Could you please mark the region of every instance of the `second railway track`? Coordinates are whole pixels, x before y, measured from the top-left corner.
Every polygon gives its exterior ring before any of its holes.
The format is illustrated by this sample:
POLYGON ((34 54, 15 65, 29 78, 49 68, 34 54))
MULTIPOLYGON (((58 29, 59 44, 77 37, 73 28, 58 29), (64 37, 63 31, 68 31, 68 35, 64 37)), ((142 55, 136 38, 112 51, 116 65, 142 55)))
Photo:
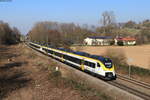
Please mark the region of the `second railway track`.
POLYGON ((137 85, 138 85, 144 88, 149 89, 150 89, 150 84, 148 83, 142 82, 128 77, 118 74, 117 73, 117 77, 121 80, 124 80, 134 84, 137 85))
POLYGON ((119 88, 131 93, 145 100, 149 100, 150 99, 150 95, 147 94, 137 90, 131 87, 129 87, 123 84, 121 84, 116 81, 109 81, 108 83, 119 88))
POLYGON ((108 83, 119 88, 124 90, 137 96, 145 100, 150 100, 150 84, 148 83, 143 82, 139 81, 136 80, 119 74, 116 75, 118 76, 117 80, 113 81, 109 81, 108 83))

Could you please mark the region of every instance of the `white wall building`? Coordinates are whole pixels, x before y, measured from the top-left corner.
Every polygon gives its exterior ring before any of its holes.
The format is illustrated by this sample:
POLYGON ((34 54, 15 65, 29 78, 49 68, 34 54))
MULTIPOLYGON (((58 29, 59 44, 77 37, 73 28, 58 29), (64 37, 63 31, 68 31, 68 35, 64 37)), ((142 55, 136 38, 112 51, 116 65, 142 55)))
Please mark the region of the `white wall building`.
POLYGON ((112 45, 113 41, 114 41, 112 37, 103 37, 97 36, 99 37, 88 37, 85 39, 84 40, 84 44, 87 45, 112 45))

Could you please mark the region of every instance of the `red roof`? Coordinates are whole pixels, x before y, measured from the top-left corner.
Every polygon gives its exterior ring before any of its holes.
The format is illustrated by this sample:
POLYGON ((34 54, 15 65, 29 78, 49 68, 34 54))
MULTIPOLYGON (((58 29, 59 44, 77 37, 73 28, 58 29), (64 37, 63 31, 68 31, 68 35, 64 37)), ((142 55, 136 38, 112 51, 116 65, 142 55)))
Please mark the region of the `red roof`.
POLYGON ((117 40, 128 41, 136 41, 136 39, 131 37, 127 37, 125 38, 116 38, 117 40))

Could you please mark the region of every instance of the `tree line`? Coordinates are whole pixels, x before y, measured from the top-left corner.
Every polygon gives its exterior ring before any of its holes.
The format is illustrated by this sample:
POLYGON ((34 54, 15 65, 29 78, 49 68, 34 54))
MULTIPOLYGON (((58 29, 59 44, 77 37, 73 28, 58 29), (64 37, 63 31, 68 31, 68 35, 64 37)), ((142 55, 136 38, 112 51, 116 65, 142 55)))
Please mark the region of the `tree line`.
POLYGON ((40 22, 36 23, 32 29, 28 34, 28 38, 33 41, 40 42, 44 42, 48 43, 53 46, 66 47, 66 48, 71 45, 73 44, 77 44, 82 43, 83 39, 86 37, 91 35, 91 33, 93 33, 90 29, 76 25, 73 23, 62 23, 46 21, 44 22, 40 22))
POLYGON ((19 42, 20 42, 20 37, 21 35, 19 30, 15 27, 11 28, 8 23, 1 21, 0 22, 0 44, 15 44, 19 42))
MULTIPOLYGON (((87 37, 92 36, 110 36, 113 38, 117 37, 115 36, 127 37, 125 36, 135 37, 137 40, 137 44, 143 44, 150 43, 150 20, 148 19, 138 23, 134 21, 131 20, 123 23, 117 22, 116 17, 113 11, 106 11, 101 14, 100 22, 100 26, 90 26, 86 24, 82 25, 78 25, 73 23, 65 23, 53 22, 49 21, 37 22, 29 32, 28 31, 27 37, 32 41, 34 41, 44 43, 49 43, 50 45, 62 47, 68 47, 73 44, 82 44, 84 39, 87 37)), ((1 21, 0 22, 0 44, 11 44, 18 43, 20 40, 21 35, 19 30, 15 27, 11 28, 8 23, 1 21)))
POLYGON ((82 44, 84 39, 89 36, 110 36, 114 38, 117 36, 125 37, 129 36, 131 37, 135 37, 137 40, 137 44, 143 44, 150 43, 150 20, 145 20, 142 22, 137 23, 133 21, 129 21, 124 23, 117 23, 114 15, 113 12, 104 12, 102 15, 101 22, 101 26, 95 27, 97 26, 89 26, 86 24, 82 25, 77 25, 73 23, 62 23, 47 21, 43 22, 39 22, 35 24, 28 34, 28 38, 33 41, 49 43, 49 44, 54 46, 65 47, 69 46, 73 44, 82 44))
POLYGON ((137 41, 137 44, 145 44, 150 43, 150 20, 148 19, 145 20, 141 22, 138 22, 138 23, 134 21, 130 20, 126 22, 122 23, 118 22, 116 22, 116 17, 113 11, 104 11, 106 12, 102 13, 101 22, 101 27, 97 27, 96 30, 97 33, 99 33, 99 35, 108 36, 116 37, 117 36, 125 37, 129 36, 131 37, 135 37, 137 41))

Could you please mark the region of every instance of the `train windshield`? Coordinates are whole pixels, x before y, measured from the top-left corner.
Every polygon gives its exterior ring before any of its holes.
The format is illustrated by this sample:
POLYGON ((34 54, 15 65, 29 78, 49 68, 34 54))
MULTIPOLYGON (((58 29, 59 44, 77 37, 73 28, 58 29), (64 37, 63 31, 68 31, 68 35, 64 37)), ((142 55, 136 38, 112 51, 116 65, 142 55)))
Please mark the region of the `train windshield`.
POLYGON ((103 62, 107 69, 108 68, 112 68, 112 62, 109 58, 105 58, 103 62))
MULTIPOLYGON (((92 55, 89 57, 94 58, 100 60, 105 66, 107 68, 112 68, 112 64, 113 66, 111 59, 102 57, 103 56, 92 55)), ((99 66, 98 65, 98 67, 99 67, 99 66)))

